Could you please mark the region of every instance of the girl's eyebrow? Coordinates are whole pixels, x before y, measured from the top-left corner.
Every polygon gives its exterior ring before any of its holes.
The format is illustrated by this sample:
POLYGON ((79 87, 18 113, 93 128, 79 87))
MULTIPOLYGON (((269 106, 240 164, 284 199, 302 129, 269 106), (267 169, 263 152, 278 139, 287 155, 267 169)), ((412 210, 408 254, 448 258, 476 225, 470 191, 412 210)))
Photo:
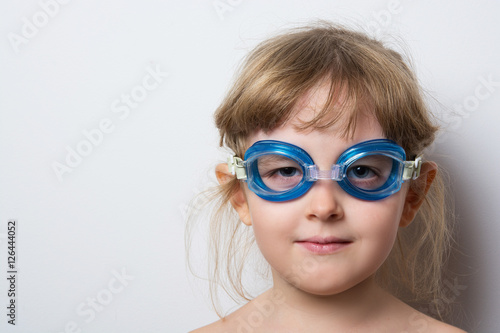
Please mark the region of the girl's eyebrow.
POLYGON ((354 164, 359 161, 365 161, 376 162, 381 163, 381 162, 385 163, 392 164, 392 159, 389 157, 385 155, 383 155, 379 153, 375 153, 375 154, 364 156, 362 158, 358 158, 358 159, 354 164))
POLYGON ((280 162, 288 162, 293 161, 291 162, 298 163, 294 161, 289 157, 280 155, 272 154, 274 155, 268 155, 262 156, 266 158, 260 158, 259 161, 259 166, 267 166, 268 164, 280 162))

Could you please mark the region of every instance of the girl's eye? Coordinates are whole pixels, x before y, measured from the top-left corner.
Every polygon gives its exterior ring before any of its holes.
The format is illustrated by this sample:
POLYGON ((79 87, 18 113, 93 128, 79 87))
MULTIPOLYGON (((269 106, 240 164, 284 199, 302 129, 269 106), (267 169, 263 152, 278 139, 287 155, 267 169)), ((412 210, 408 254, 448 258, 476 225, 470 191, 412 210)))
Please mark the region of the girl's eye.
POLYGON ((394 162, 390 157, 383 155, 368 155, 357 160, 347 169, 346 174, 349 182, 353 185, 361 189, 368 190, 375 190, 382 187, 389 179, 392 172, 394 162))
POLYGON ((274 169, 268 170, 265 172, 261 173, 261 178, 265 179, 266 182, 273 183, 287 183, 289 184, 294 182, 298 179, 302 179, 302 171, 300 168, 291 166, 289 167, 277 167, 274 169))
POLYGON ((286 166, 284 167, 278 167, 261 174, 261 177, 266 186, 275 191, 286 191, 291 189, 298 185, 301 181, 303 177, 302 170, 300 167, 286 166))
POLYGON ((275 171, 274 172, 274 173, 278 173, 280 176, 287 177, 292 177, 297 175, 300 171, 295 168, 291 167, 284 167, 286 168, 281 168, 275 171))
POLYGON ((360 179, 367 178, 375 176, 375 174, 373 170, 366 166, 356 166, 348 170, 347 175, 350 178, 355 177, 360 179))
POLYGON ((352 167, 347 170, 346 175, 350 183, 357 187, 361 189, 368 190, 373 190, 378 188, 383 185, 385 181, 384 177, 381 177, 378 171, 370 167, 362 165, 357 165, 352 167))

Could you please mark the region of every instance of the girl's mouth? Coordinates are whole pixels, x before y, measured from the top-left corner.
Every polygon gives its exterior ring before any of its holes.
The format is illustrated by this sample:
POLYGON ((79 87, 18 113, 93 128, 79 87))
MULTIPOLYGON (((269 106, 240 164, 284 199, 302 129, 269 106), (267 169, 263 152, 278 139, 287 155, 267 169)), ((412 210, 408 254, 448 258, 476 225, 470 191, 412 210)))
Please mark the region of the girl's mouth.
POLYGON ((303 239, 295 242, 310 252, 321 255, 331 254, 336 252, 349 246, 352 242, 351 240, 334 237, 332 236, 328 237, 314 236, 314 237, 303 239))

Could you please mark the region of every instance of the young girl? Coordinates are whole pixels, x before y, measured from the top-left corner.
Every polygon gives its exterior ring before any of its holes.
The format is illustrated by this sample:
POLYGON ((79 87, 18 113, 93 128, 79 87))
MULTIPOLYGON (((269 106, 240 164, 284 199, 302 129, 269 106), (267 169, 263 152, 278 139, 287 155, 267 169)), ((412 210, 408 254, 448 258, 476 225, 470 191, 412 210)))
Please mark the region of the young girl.
POLYGON ((233 153, 228 162, 217 166, 216 173, 220 186, 217 192, 221 205, 212 218, 212 287, 221 284, 231 297, 240 297, 249 301, 236 311, 194 332, 464 332, 416 310, 405 303, 428 301, 429 309, 439 317, 445 308, 431 306, 448 304, 441 286, 441 270, 450 241, 450 230, 444 219, 443 185, 435 163, 426 161, 422 153, 432 142, 437 129, 432 123, 416 78, 399 54, 365 35, 326 23, 293 30, 261 43, 247 58, 234 85, 216 112, 215 117, 222 141, 233 153), (254 241, 269 265, 273 283, 271 288, 251 300, 242 278, 249 252, 254 241), (225 219, 224 206, 235 210, 240 219, 225 219))

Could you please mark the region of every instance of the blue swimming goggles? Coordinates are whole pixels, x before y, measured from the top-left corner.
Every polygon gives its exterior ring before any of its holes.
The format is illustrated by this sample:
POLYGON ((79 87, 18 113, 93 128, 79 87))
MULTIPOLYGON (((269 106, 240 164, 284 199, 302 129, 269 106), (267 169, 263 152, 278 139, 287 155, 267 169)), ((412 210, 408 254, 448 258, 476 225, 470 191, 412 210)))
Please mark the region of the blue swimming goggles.
POLYGON ((299 147, 289 143, 271 140, 257 141, 245 153, 244 160, 234 156, 228 158, 228 165, 230 170, 238 179, 246 181, 250 190, 260 197, 269 201, 279 202, 295 199, 305 194, 318 179, 330 179, 336 181, 344 191, 357 198, 372 201, 383 199, 399 191, 403 182, 410 179, 416 179, 419 175, 422 162, 420 156, 413 161, 406 161, 405 150, 393 141, 385 139, 377 139, 359 143, 344 151, 330 170, 320 170, 306 151, 299 147))

